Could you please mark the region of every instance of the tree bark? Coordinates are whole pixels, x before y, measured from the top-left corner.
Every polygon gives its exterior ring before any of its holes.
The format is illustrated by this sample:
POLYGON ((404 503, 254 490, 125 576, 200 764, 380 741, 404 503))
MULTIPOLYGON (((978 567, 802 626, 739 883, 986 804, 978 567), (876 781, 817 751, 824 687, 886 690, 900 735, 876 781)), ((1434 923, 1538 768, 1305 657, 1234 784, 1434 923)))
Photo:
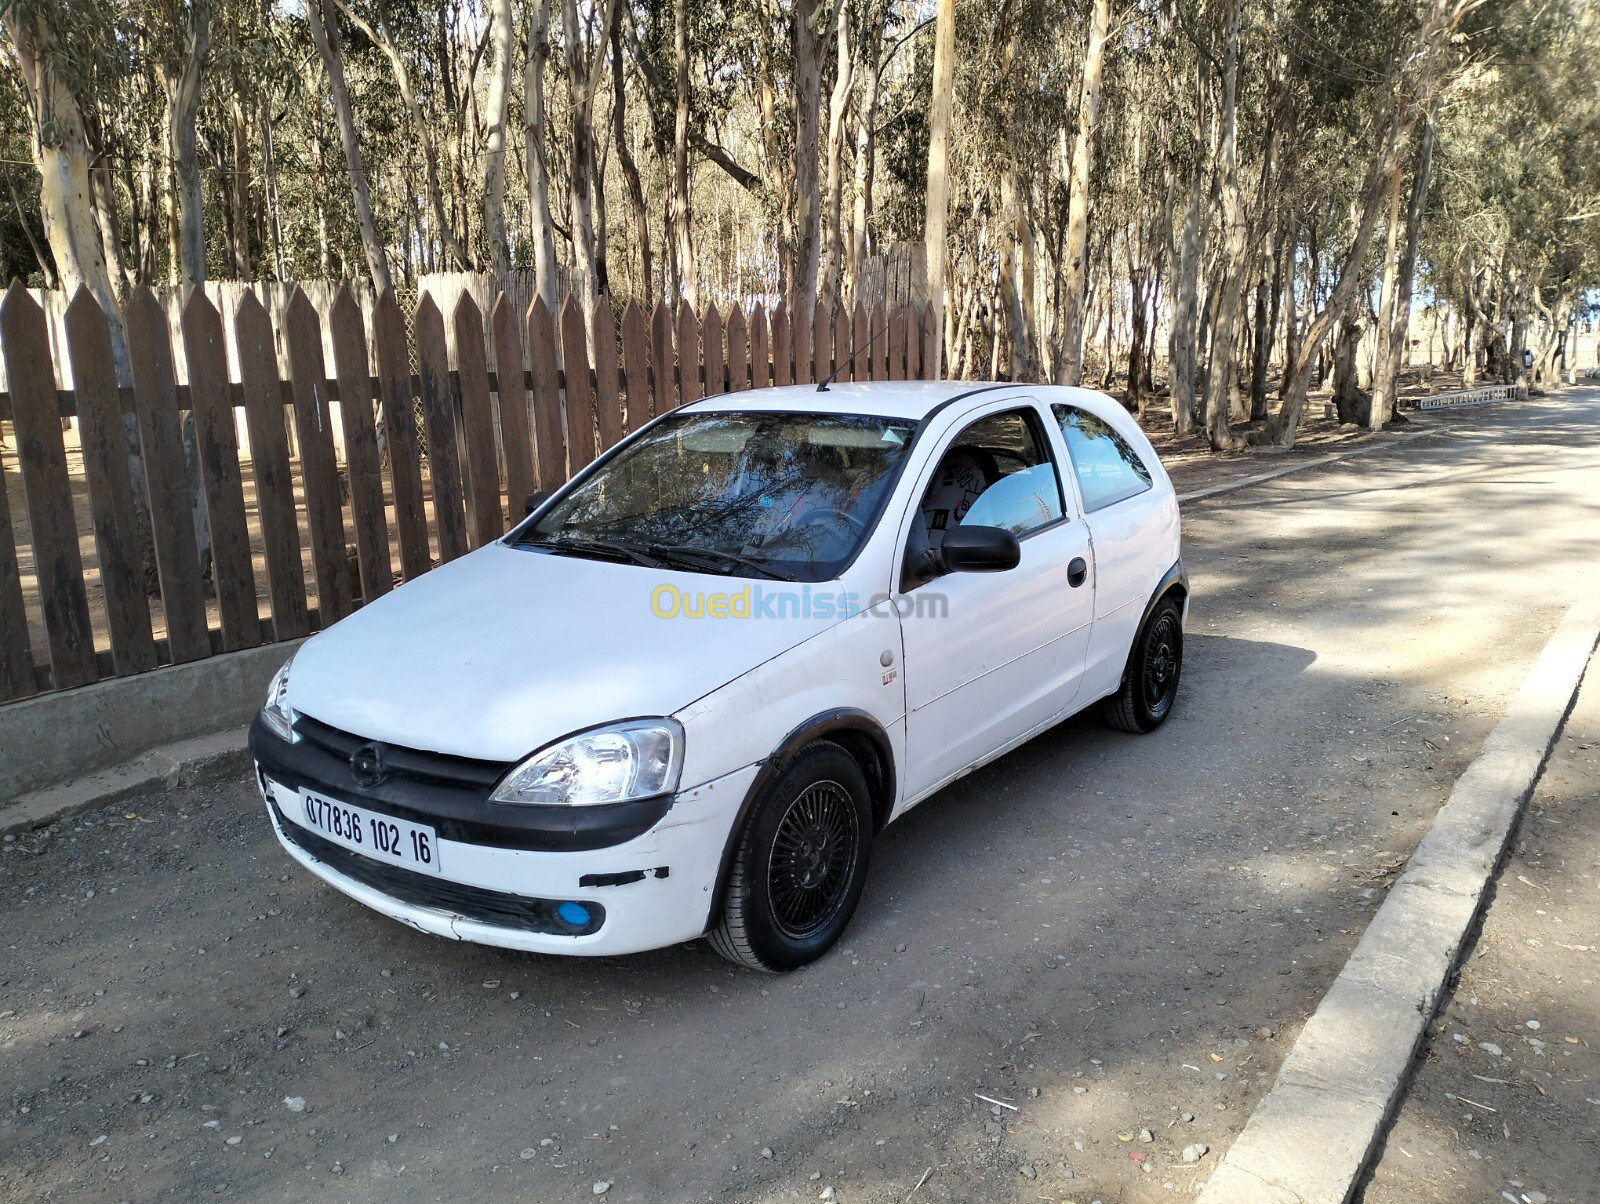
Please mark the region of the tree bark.
POLYGON ((564 41, 571 108, 571 130, 570 195, 572 238, 575 266, 579 273, 578 296, 585 315, 592 314, 600 294, 594 223, 593 193, 595 168, 593 125, 593 105, 606 55, 606 44, 617 0, 608 0, 599 16, 592 39, 584 37, 578 15, 576 0, 563 0, 564 41))
POLYGON ((869 225, 872 215, 872 199, 875 171, 875 140, 882 65, 879 58, 887 9, 873 5, 869 10, 866 34, 858 50, 859 69, 862 77, 860 98, 857 105, 854 169, 854 191, 849 288, 849 301, 853 305, 860 299, 859 277, 869 253, 869 225))
POLYGON ((1379 393, 1379 382, 1392 351, 1398 269, 1400 204, 1404 171, 1397 161, 1390 186, 1379 305, 1375 327, 1376 352, 1371 394, 1363 420, 1370 430, 1380 430, 1386 420, 1386 401, 1379 393))
MULTIPOLYGON (((939 379, 942 373, 947 277, 949 189, 948 152, 953 104, 953 78, 955 47, 955 0, 938 0, 936 11, 935 43, 931 94, 925 220, 925 298, 934 308, 936 328, 942 336, 934 339, 934 360, 927 372, 932 379, 939 379)), ((876 95, 876 80, 874 76, 874 103, 876 95)))
POLYGON ((392 288, 392 281, 385 248, 377 233, 372 211, 369 189, 349 98, 333 0, 306 0, 306 12, 312 37, 329 77, 330 93, 339 125, 364 251, 375 289, 380 292, 392 288))
POLYGON ((1083 375, 1083 335, 1088 277, 1086 253, 1090 171, 1093 136, 1098 119, 1100 89, 1105 43, 1109 26, 1110 0, 1094 0, 1083 67, 1083 78, 1068 189, 1068 208, 1061 336, 1063 362, 1057 376, 1064 384, 1079 385, 1083 375))
POLYGON ((236 96, 231 103, 233 164, 231 181, 232 191, 232 225, 230 236, 233 275, 236 280, 250 280, 253 276, 250 236, 250 159, 248 129, 243 97, 236 96))
POLYGON ((504 282, 511 269, 511 250, 505 214, 506 158, 506 117, 514 39, 514 20, 511 0, 490 0, 489 9, 494 50, 494 61, 488 85, 486 108, 484 227, 489 249, 490 268, 498 279, 504 282))

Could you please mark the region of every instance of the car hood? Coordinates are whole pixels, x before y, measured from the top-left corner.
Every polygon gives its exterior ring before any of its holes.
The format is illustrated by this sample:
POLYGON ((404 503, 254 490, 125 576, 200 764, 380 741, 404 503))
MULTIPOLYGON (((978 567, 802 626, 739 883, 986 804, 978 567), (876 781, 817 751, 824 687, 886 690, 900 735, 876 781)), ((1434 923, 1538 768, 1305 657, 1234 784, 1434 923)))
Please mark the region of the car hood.
POLYGON ((737 595, 747 588, 758 609, 763 592, 804 593, 800 585, 647 568, 491 544, 408 583, 312 638, 294 658, 287 700, 294 709, 332 726, 371 739, 448 754, 511 762, 566 734, 627 718, 670 714, 839 621, 834 617, 662 618, 651 608, 654 591, 668 585, 691 602, 699 595, 737 595))

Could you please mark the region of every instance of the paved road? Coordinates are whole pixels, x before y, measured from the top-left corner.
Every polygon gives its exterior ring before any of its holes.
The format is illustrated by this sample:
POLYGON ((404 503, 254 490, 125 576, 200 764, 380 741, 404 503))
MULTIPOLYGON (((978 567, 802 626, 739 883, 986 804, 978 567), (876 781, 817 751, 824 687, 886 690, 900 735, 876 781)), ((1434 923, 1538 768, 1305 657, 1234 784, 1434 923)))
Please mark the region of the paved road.
POLYGON ((8 920, 0 972, 0 1049, 7 1072, 0 1126, 0 1197, 117 1200, 222 1196, 267 1200, 588 1199, 606 1182, 609 1201, 838 1200, 1149 1201, 1188 1191, 1225 1149, 1405 858, 1573 596, 1600 586, 1600 393, 1451 417, 1451 432, 1193 505, 1186 514, 1186 557, 1195 592, 1181 711, 1158 735, 1137 739, 1074 720, 942 793, 884 834, 862 908, 840 948, 812 969, 778 979, 732 970, 701 943, 600 963, 534 958, 429 939, 383 919, 289 869, 246 782, 156 796, 22 838, 0 856, 0 904, 8 920), (1187 1165, 1177 1151, 1199 1142, 1211 1152, 1187 1165))

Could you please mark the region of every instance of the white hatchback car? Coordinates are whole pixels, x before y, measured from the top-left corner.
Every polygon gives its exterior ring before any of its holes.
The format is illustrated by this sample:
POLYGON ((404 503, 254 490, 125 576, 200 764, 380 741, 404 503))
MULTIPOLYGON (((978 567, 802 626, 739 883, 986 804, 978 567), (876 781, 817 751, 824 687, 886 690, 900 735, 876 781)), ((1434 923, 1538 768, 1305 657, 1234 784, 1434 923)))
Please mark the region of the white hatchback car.
POLYGON ((1169 714, 1178 686, 1187 598, 1175 493, 1148 440, 1121 407, 1100 392, 1058 387, 956 383, 842 384, 750 391, 689 404, 656 418, 542 500, 510 534, 383 597, 308 641, 276 677, 249 737, 273 827, 291 857, 349 896, 424 932, 522 950, 603 956, 657 948, 706 934, 726 957, 767 971, 787 970, 817 958, 841 935, 861 895, 874 833, 943 786, 1097 701, 1116 727, 1149 732, 1169 714))

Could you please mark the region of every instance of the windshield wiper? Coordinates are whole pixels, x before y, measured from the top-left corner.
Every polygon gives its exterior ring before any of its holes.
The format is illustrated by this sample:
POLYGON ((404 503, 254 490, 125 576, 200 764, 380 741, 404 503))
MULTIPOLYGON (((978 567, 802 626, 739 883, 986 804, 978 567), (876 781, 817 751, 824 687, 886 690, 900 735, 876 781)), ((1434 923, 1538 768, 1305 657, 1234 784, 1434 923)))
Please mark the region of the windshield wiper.
POLYGON ((560 536, 556 537, 527 537, 517 541, 519 545, 537 547, 580 555, 598 556, 622 562, 654 568, 664 567, 662 558, 649 549, 642 546, 622 541, 585 537, 560 536))
POLYGON ((648 552, 662 561, 679 563, 729 575, 737 570, 744 570, 766 578, 790 581, 796 580, 795 575, 768 562, 736 554, 709 549, 677 545, 652 544, 647 546, 648 552))

